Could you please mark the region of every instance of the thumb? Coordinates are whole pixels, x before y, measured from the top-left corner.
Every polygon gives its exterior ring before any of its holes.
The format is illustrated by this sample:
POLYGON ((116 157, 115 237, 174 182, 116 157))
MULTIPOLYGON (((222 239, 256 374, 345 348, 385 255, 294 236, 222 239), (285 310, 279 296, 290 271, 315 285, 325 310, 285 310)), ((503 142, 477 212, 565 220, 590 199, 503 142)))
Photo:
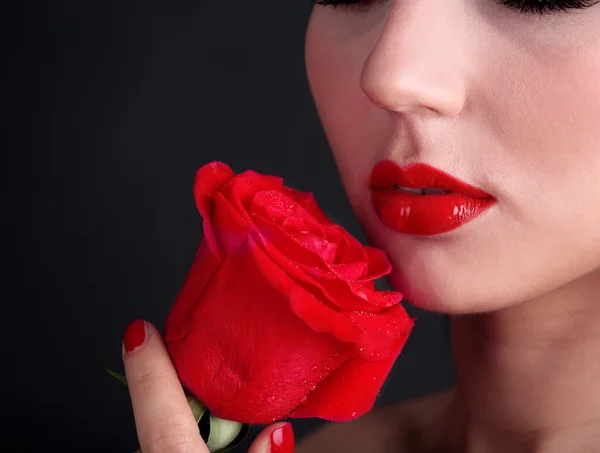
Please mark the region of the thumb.
POLYGON ((291 423, 286 422, 271 425, 263 430, 257 437, 252 444, 248 452, 249 453, 294 453, 294 435, 291 423))

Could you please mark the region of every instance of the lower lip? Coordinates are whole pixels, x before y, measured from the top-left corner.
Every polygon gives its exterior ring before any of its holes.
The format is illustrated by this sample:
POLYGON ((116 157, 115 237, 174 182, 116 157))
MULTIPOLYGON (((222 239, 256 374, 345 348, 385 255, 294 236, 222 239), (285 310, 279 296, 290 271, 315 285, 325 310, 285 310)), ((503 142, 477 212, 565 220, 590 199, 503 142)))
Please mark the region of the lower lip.
POLYGON ((479 216, 495 203, 495 198, 474 198, 453 194, 415 195, 390 188, 388 189, 373 189, 371 197, 373 206, 381 222, 387 227, 395 231, 406 234, 428 236, 442 234, 453 230, 473 220, 479 216))

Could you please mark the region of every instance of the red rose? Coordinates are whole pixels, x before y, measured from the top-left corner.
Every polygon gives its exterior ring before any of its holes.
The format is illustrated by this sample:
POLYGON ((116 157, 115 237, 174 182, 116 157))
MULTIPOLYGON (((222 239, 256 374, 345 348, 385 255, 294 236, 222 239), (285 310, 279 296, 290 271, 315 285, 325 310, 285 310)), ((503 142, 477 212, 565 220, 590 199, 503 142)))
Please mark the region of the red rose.
POLYGON ((372 408, 379 391, 413 326, 413 321, 399 303, 401 293, 375 290, 373 281, 389 273, 391 266, 383 251, 362 245, 341 227, 332 223, 317 205, 312 195, 285 187, 281 178, 246 171, 236 176, 226 164, 215 162, 198 169, 194 189, 197 206, 203 218, 204 235, 194 263, 168 317, 165 329, 165 340, 182 385, 219 418, 252 424, 265 424, 288 417, 317 417, 338 422, 358 417, 372 408))

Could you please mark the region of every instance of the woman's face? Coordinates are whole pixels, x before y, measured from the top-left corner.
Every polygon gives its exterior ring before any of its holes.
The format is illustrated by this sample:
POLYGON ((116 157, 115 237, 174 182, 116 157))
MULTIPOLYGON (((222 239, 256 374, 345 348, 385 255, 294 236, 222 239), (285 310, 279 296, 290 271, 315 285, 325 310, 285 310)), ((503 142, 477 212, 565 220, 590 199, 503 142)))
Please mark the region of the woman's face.
MULTIPOLYGON (((412 304, 438 312, 459 313, 488 311, 536 298, 600 269, 600 4, 582 9, 539 14, 519 11, 510 5, 537 5, 537 0, 506 1, 492 0, 378 0, 350 6, 315 6, 307 32, 306 61, 312 92, 351 203, 371 241, 386 251, 394 266, 390 281, 412 304), (383 225, 371 203, 370 182, 372 169, 381 160, 391 160, 402 166, 420 161, 486 191, 496 202, 478 218, 442 234, 424 235, 396 231, 383 225)), ((540 3, 561 6, 562 1, 540 3)))

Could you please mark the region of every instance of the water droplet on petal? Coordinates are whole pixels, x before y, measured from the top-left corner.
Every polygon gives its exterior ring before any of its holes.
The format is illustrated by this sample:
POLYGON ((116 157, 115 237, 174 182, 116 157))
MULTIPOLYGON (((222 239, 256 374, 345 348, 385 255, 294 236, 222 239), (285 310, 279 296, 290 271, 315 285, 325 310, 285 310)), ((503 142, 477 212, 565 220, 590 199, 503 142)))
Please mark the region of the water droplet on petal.
POLYGON ((316 389, 316 384, 312 383, 314 384, 311 384, 310 389, 312 391, 316 389))
POLYGON ((308 382, 307 380, 303 380, 302 383, 303 386, 305 386, 309 383, 308 382))
POLYGON ((351 414, 350 414, 352 418, 355 418, 357 416, 357 412, 353 412, 355 411, 351 412, 351 414))
POLYGON ((276 397, 274 396, 270 396, 267 398, 267 402, 269 403, 273 403, 275 401, 276 397))
POLYGON ((315 371, 318 367, 316 365, 312 367, 311 370, 311 371, 315 371))

